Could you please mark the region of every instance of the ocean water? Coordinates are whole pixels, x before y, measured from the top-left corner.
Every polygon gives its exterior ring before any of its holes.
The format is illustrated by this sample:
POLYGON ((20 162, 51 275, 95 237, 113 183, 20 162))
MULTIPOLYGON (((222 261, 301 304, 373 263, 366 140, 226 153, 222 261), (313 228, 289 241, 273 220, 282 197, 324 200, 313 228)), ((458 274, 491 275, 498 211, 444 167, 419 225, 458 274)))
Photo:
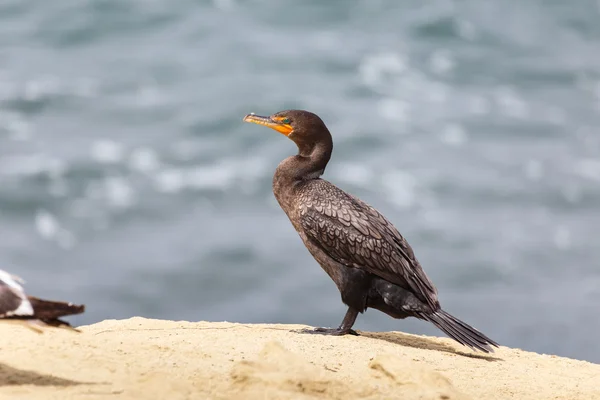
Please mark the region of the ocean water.
MULTIPOLYGON (((324 177, 380 209, 408 239, 429 276, 437 285, 444 308, 505 345, 599 362, 600 288, 600 1, 399 1, 184 0, 0 0, 0 266, 23 277, 31 294, 87 304, 87 313, 69 319, 78 325, 110 318, 144 317, 193 320, 295 323, 337 327, 345 312, 336 288, 310 256, 271 193, 271 177, 279 161, 295 152, 294 144, 274 131, 241 122, 246 113, 270 114, 286 108, 304 108, 320 114, 334 135, 334 155, 324 177)), ((359 317, 357 328, 441 335, 433 326, 414 320, 397 321, 371 309, 359 317)))

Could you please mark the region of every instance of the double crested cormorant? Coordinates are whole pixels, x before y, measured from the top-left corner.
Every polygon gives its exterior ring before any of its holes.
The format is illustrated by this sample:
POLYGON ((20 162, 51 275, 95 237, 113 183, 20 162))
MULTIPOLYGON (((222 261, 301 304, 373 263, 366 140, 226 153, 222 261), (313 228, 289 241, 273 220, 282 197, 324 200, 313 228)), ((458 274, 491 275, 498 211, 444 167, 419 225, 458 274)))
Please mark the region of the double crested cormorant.
POLYGON ((273 193, 311 254, 336 284, 348 309, 338 329, 316 328, 302 332, 332 335, 357 334, 352 328, 358 315, 368 308, 375 308, 397 319, 413 317, 431 322, 450 337, 468 347, 490 353, 497 344, 480 332, 441 309, 436 288, 425 273, 406 240, 388 220, 372 207, 321 178, 332 154, 333 144, 331 135, 321 118, 311 112, 299 110, 289 110, 279 112, 268 117, 251 114, 245 116, 244 121, 267 126, 283 134, 296 143, 300 152, 282 161, 276 169, 273 179, 273 193))
POLYGON ((36 297, 26 295, 20 283, 23 283, 22 279, 5 271, 0 270, 0 320, 5 320, 17 322, 29 322, 28 326, 39 332, 41 331, 34 325, 44 326, 45 325, 56 327, 63 326, 71 329, 69 322, 58 319, 63 316, 83 313, 86 308, 82 305, 76 305, 71 303, 43 300, 36 297))

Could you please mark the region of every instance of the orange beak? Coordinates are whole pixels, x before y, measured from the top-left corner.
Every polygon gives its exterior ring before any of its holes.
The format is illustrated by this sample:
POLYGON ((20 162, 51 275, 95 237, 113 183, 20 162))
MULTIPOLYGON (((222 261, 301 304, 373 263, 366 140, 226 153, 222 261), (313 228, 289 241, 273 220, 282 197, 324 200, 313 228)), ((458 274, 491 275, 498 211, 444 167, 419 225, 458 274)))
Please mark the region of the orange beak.
POLYGON ((291 125, 282 123, 279 121, 270 117, 263 116, 259 116, 254 114, 249 114, 244 117, 243 121, 257 124, 266 126, 271 128, 287 136, 292 133, 293 129, 291 125))

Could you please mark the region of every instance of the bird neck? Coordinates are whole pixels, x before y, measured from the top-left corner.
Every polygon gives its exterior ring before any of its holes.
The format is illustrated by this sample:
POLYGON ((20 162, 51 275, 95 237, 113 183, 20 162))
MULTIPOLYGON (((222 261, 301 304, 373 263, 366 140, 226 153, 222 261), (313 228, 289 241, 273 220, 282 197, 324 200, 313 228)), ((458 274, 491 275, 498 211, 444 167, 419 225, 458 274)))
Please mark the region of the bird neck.
POLYGON ((281 204, 287 194, 292 193, 298 183, 307 181, 317 179, 323 174, 331 156, 333 147, 331 139, 327 141, 320 141, 309 144, 306 143, 298 144, 299 152, 297 155, 288 157, 280 163, 275 172, 273 179, 273 188, 277 198, 281 204))
POLYGON ((330 136, 328 141, 321 141, 299 145, 299 152, 295 159, 296 167, 294 173, 294 179, 304 181, 319 178, 323 173, 331 157, 333 145, 330 136))

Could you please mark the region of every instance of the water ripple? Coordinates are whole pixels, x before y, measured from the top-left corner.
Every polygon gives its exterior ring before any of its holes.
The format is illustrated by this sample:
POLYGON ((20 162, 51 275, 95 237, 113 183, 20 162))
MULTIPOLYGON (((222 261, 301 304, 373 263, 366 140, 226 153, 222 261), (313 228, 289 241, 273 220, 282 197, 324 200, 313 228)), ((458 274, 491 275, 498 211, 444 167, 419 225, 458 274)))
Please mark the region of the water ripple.
MULTIPOLYGON (((598 9, 596 2, 449 1, 399 2, 393 0, 316 2, 215 0, 211 2, 138 0, 28 2, 8 0, 0 6, 0 264, 19 270, 34 291, 93 305, 80 322, 135 315, 209 319, 330 322, 339 312, 339 297, 308 254, 271 193, 272 174, 281 159, 295 153, 295 144, 275 132, 240 122, 246 112, 269 113, 291 107, 310 109, 322 116, 334 136, 335 149, 325 177, 380 209, 407 237, 426 270, 439 287, 445 303, 503 343, 598 361, 600 356, 588 340, 600 326, 587 316, 598 294, 590 289, 598 277, 600 211, 600 136, 600 67, 598 9), (535 310, 535 322, 521 312, 524 300, 535 310), (560 314, 567 334, 555 333, 555 315, 560 314), (527 332, 547 332, 540 342, 527 332), (65 283, 48 287, 49 278, 65 283)), ((397 323, 368 312, 369 329, 397 329, 397 323)), ((416 333, 436 333, 420 326, 409 326, 416 333)))

